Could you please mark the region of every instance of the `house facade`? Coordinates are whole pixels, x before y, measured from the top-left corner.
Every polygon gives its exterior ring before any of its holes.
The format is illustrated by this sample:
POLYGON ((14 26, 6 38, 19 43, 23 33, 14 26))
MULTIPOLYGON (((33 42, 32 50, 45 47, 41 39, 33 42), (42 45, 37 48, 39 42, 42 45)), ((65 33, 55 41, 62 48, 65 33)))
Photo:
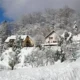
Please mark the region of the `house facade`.
POLYGON ((43 45, 48 46, 58 46, 59 44, 60 38, 58 34, 54 31, 51 32, 51 33, 46 36, 45 40, 45 44, 43 45))

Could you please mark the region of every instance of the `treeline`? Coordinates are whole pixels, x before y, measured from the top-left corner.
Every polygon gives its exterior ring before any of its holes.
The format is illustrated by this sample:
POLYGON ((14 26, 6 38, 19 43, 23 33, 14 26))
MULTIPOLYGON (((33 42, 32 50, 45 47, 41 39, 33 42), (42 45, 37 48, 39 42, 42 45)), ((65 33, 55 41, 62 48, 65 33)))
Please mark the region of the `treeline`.
POLYGON ((37 12, 29 14, 27 14, 23 16, 16 21, 17 22, 12 22, 8 23, 9 28, 8 26, 8 28, 11 30, 9 34, 28 34, 32 36, 33 36, 37 33, 42 35, 44 36, 48 35, 46 34, 49 33, 52 29, 56 28, 60 28, 63 29, 61 28, 68 29, 72 30, 70 29, 73 25, 75 20, 76 22, 77 20, 77 24, 79 27, 80 23, 80 17, 79 13, 78 13, 74 10, 66 6, 66 7, 55 10, 53 9, 47 9, 43 12, 37 12))
POLYGON ((53 30, 56 29, 54 30, 61 29, 66 29, 72 31, 72 28, 74 24, 74 21, 77 21, 78 28, 80 25, 80 18, 79 13, 78 13, 74 10, 68 7, 63 7, 65 8, 57 9, 58 10, 51 9, 47 9, 43 12, 37 12, 29 14, 27 14, 21 17, 16 23, 17 25, 14 30, 15 30, 13 34, 17 33, 18 34, 27 34, 33 36, 35 36, 37 34, 44 36, 44 37, 53 30), (19 26, 19 28, 16 27, 19 26), (18 32, 15 32, 16 31, 18 32))

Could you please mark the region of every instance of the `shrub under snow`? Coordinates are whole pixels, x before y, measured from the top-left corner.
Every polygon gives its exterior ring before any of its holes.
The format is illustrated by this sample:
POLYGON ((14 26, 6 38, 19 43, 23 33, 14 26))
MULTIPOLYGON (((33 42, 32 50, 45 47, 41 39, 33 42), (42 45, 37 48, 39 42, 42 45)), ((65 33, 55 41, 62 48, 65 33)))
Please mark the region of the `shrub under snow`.
MULTIPOLYGON (((33 67, 43 66, 48 65, 53 65, 55 61, 59 60, 61 57, 62 59, 61 52, 57 50, 54 50, 54 48, 50 49, 52 48, 46 48, 48 47, 44 48, 43 48, 40 50, 33 51, 32 54, 25 57, 25 65, 31 65, 33 67)), ((64 61, 64 60, 63 59, 63 61, 64 61)))

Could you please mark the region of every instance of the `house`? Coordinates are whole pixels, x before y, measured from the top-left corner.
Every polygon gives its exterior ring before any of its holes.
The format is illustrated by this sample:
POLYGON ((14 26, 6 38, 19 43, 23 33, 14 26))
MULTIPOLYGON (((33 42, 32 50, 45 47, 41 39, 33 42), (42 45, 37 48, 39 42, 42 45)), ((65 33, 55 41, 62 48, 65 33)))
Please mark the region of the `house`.
POLYGON ((34 45, 34 43, 32 39, 30 38, 32 37, 27 36, 26 37, 23 42, 23 47, 33 47, 34 45))
POLYGON ((20 37, 22 40, 21 45, 22 43, 22 47, 33 47, 34 45, 34 43, 31 37, 26 35, 22 35, 15 36, 17 35, 12 35, 8 37, 5 41, 5 42, 8 46, 9 47, 13 47, 14 44, 16 39, 19 37, 17 36, 21 36, 20 37))
POLYGON ((54 31, 52 31, 52 32, 48 34, 45 38, 45 42, 44 46, 58 46, 60 41, 60 36, 54 31))

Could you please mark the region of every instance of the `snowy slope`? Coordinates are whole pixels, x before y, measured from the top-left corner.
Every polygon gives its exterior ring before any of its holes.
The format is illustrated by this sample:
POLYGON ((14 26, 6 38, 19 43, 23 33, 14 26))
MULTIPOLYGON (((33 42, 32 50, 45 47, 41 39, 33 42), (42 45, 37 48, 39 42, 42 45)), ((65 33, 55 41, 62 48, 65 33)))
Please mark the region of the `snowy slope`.
MULTIPOLYGON (((26 67, 19 69, 17 67, 17 70, 8 70, 0 71, 0 80, 80 80, 80 75, 79 77, 80 73, 80 58, 79 58, 74 62, 66 61, 62 63, 60 61, 54 62, 56 63, 52 66, 48 65, 50 66, 37 67, 33 68, 31 67, 27 67, 26 69, 26 67)), ((35 50, 37 49, 33 47, 30 48, 23 48, 21 51, 20 56, 23 57, 23 58, 20 59, 22 59, 21 62, 23 65, 24 59, 24 56, 30 55, 34 49, 35 50)), ((3 55, 6 59, 2 60, 6 63, 6 60, 8 63, 8 60, 7 60, 9 56, 8 55, 9 52, 12 52, 12 49, 10 48, 4 52, 3 55), (6 56, 7 54, 7 58, 6 56)), ((2 64, 0 61, 0 66, 2 64)), ((4 66, 3 64, 2 68, 4 66)))
POLYGON ((80 60, 75 61, 77 62, 71 62, 73 63, 68 62, 62 63, 58 62, 54 65, 52 66, 48 66, 36 68, 26 68, 17 70, 9 71, 1 71, 0 74, 0 80, 80 80, 80 75, 79 77, 80 73, 80 62, 79 64, 80 60))

